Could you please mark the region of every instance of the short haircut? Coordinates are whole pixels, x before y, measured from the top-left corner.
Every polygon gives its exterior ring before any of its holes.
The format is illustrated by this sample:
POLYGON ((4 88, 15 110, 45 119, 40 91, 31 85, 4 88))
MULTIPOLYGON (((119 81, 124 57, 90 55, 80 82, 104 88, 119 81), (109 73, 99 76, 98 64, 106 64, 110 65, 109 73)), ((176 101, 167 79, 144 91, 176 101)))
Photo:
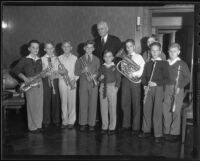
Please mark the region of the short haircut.
POLYGON ((30 47, 32 43, 38 43, 36 44, 40 45, 40 42, 37 40, 30 40, 28 44, 28 47, 30 47))
POLYGON ((62 43, 62 46, 67 43, 68 44, 71 46, 72 46, 71 41, 64 40, 62 43))
POLYGON ((161 44, 158 42, 157 41, 153 42, 151 45, 150 43, 150 48, 152 48, 154 46, 158 46, 160 50, 161 48, 161 44))
POLYGON ((176 49, 181 50, 180 44, 178 43, 171 43, 168 48, 168 49, 173 48, 178 48, 176 49))
POLYGON ((106 26, 106 28, 109 28, 108 23, 105 21, 100 21, 97 25, 97 26, 101 24, 102 25, 106 26))
POLYGON ((113 57, 113 53, 109 50, 105 50, 103 53, 103 57, 104 56, 108 53, 111 53, 113 57))
POLYGON ((126 44, 129 42, 133 44, 134 46, 135 44, 135 43, 134 39, 128 39, 125 41, 125 45, 126 44))
POLYGON ((52 44, 50 45, 55 46, 53 41, 46 41, 44 44, 45 48, 47 46, 45 45, 52 44))
POLYGON ((153 34, 147 38, 149 39, 150 38, 154 38, 156 42, 157 40, 156 36, 157 35, 153 34))
POLYGON ((85 46, 89 45, 90 44, 94 46, 95 44, 96 43, 92 40, 87 40, 84 45, 85 46))

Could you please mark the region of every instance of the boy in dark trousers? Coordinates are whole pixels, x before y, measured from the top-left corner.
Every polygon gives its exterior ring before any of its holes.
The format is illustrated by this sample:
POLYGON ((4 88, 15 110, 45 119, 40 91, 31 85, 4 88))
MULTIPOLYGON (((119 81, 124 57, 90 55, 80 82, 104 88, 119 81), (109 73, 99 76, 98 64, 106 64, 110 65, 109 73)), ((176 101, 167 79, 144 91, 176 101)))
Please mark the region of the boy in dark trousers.
POLYGON ((180 50, 180 45, 177 43, 172 43, 169 47, 169 57, 168 61, 169 65, 170 80, 169 84, 166 85, 165 90, 164 100, 163 107, 164 125, 164 129, 165 139, 169 141, 177 141, 179 138, 180 134, 181 114, 181 109, 184 97, 184 87, 189 83, 190 79, 190 72, 187 65, 184 61, 179 58, 180 50), (173 105, 175 105, 175 108, 173 108, 173 105))
POLYGON ((142 82, 144 86, 145 94, 143 112, 143 120, 142 129, 143 133, 140 134, 139 137, 147 137, 151 135, 151 131, 152 123, 153 123, 155 142, 158 143, 162 141, 163 132, 162 129, 163 124, 162 119, 162 114, 163 106, 162 108, 163 103, 164 93, 163 89, 164 85, 168 83, 169 81, 169 66, 167 62, 168 61, 164 61, 159 57, 161 53, 161 45, 159 42, 155 42, 150 45, 151 55, 152 53, 152 59, 148 62, 145 65, 144 71, 142 77, 142 82))
POLYGON ((117 93, 120 86, 121 76, 121 75, 117 70, 113 61, 114 58, 112 52, 109 51, 105 51, 104 54, 104 59, 105 63, 101 66, 99 72, 101 83, 99 91, 100 93, 101 116, 102 118, 102 129, 101 133, 103 134, 107 133, 107 129, 109 134, 114 134, 116 126, 116 117, 117 93), (108 119, 108 117, 109 118, 109 122, 108 119))

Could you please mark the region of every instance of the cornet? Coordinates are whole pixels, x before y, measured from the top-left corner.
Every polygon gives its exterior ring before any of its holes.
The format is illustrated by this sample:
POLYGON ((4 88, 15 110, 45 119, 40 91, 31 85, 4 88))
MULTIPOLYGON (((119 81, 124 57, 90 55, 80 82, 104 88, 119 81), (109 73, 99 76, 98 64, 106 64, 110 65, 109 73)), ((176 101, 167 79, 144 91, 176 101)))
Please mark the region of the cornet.
MULTIPOLYGON (((88 81, 91 82, 92 80, 93 84, 94 87, 98 85, 98 82, 94 77, 91 72, 87 71, 86 70, 85 74, 88 81)), ((87 63, 81 58, 83 57, 80 58, 82 66, 83 69, 87 67, 87 63)))

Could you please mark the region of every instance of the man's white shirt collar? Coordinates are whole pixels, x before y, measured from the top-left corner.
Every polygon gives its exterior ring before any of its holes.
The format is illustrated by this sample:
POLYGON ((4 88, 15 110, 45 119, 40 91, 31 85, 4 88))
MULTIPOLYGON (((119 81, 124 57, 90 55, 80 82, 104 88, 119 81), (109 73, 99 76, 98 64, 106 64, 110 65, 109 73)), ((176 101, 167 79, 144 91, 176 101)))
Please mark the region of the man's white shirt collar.
POLYGON ((181 60, 178 56, 176 59, 172 60, 168 59, 167 61, 169 62, 169 65, 172 65, 176 63, 176 62, 181 60))
POLYGON ((108 34, 102 38, 104 41, 105 44, 107 42, 108 34))

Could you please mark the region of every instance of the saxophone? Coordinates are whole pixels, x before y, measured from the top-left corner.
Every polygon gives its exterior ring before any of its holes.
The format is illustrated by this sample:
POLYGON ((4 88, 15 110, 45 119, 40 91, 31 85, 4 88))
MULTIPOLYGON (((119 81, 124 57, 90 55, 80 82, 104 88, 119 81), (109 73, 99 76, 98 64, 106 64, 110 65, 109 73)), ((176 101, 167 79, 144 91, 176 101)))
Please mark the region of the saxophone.
POLYGON ((39 86, 40 84, 40 80, 39 79, 43 77, 49 72, 50 72, 51 68, 49 67, 47 68, 40 73, 35 76, 34 76, 32 80, 21 84, 20 86, 20 90, 21 92, 25 92, 32 88, 33 87, 39 86))
POLYGON ((60 61, 58 57, 57 56, 58 63, 59 61, 58 69, 66 72, 64 73, 66 74, 62 75, 64 81, 67 86, 69 85, 71 89, 71 90, 76 88, 76 83, 73 83, 73 82, 70 78, 68 74, 68 71, 60 61))
MULTIPOLYGON (((86 77, 89 83, 90 82, 92 81, 93 83, 93 87, 97 86, 99 83, 93 76, 91 72, 87 71, 88 72, 85 72, 86 77)), ((80 58, 82 66, 83 69, 87 67, 87 63, 81 58, 83 57, 80 58)))

